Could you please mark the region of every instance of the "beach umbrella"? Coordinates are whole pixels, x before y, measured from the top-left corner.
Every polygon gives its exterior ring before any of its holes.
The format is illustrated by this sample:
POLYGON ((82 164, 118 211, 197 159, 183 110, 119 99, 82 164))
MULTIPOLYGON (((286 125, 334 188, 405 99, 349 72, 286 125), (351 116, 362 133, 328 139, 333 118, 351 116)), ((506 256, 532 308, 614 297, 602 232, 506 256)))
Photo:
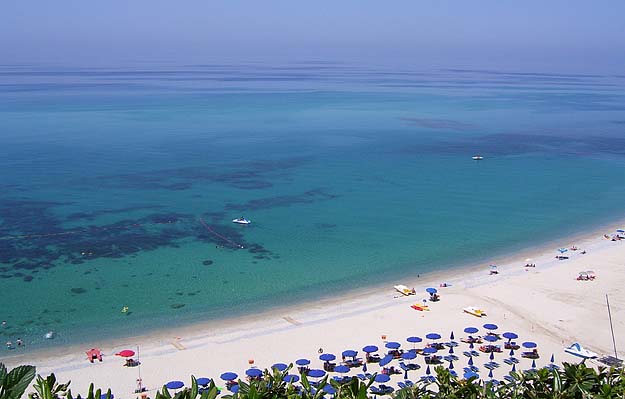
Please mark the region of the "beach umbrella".
POLYGON ((441 335, 437 333, 430 333, 426 335, 426 338, 430 340, 437 340, 441 338, 441 335))
POLYGON ((362 351, 366 353, 370 353, 377 352, 378 351, 378 347, 374 345, 370 345, 363 347, 362 351))
POLYGON ((272 368, 274 368, 281 372, 287 369, 289 367, 286 364, 282 363, 277 363, 273 365, 272 364, 272 368))
POLYGON ((288 374, 283 379, 284 382, 291 383, 298 382, 300 378, 298 375, 288 374))
POLYGON ((438 350, 434 347, 426 347, 423 351, 424 354, 435 354, 438 350))
POLYGON ((536 348, 537 346, 538 345, 534 342, 528 341, 529 342, 524 342, 523 341, 522 346, 529 349, 536 348))
POLYGON ((453 340, 455 339, 453 331, 452 331, 450 335, 450 340, 454 341, 453 340))
POLYGON ((197 384, 201 386, 205 386, 209 384, 211 380, 210 378, 201 377, 196 379, 197 384))
POLYGON ((488 330, 494 330, 498 329, 498 326, 494 324, 486 323, 488 324, 484 324, 483 327, 484 328, 488 330))
POLYGON ((499 339, 494 335, 490 335, 490 334, 483 337, 484 340, 493 343, 491 342, 495 342, 499 339))
POLYGON ((514 349, 511 348, 510 352, 509 353, 510 356, 513 356, 514 354, 514 349))
POLYGON ((557 250, 561 253, 564 253, 568 251, 568 249, 566 248, 560 248, 557 250))
POLYGON ((392 355, 388 355, 386 356, 380 360, 379 364, 380 366, 384 366, 391 362, 394 358, 392 355))
POLYGON ((406 339, 407 342, 412 343, 417 343, 422 342, 422 339, 420 337, 412 336, 406 339))
POLYGON ((511 372, 515 372, 516 370, 516 363, 513 363, 512 367, 511 372))
POLYGON ((473 361, 473 357, 470 357, 468 361, 468 365, 471 366, 473 366, 474 362, 473 361))
POLYGON ((397 342, 391 341, 392 342, 387 342, 385 345, 386 348, 393 349, 398 349, 401 345, 401 344, 397 342))
POLYGON ((428 365, 426 369, 426 375, 430 375, 431 373, 430 366, 428 365))
POLYGON ((165 384, 165 385, 167 389, 174 389, 174 390, 182 388, 184 385, 185 384, 181 381, 171 381, 165 384))
POLYGON ((494 352, 492 351, 491 350, 489 358, 490 360, 494 360, 494 352))
POLYGON ((353 350, 346 350, 342 352, 342 356, 347 357, 351 357, 353 358, 357 356, 357 352, 353 350))
POLYGON ((328 353, 325 353, 319 356, 320 361, 321 360, 327 362, 329 362, 336 359, 336 356, 332 354, 328 353))
POLYGON ((347 366, 343 365, 339 365, 334 368, 334 371, 340 373, 346 373, 350 371, 350 368, 347 366))
POLYGON ((260 377, 263 373, 260 369, 255 368, 251 368, 247 370, 245 372, 247 376, 254 378, 260 377))
POLYGON ((489 378, 493 378, 493 373, 491 368, 488 375, 489 378))
POLYGON ((299 366, 305 366, 310 364, 310 360, 308 359, 303 358, 301 359, 296 360, 296 364, 299 366))
POLYGON ((534 358, 532 361, 531 368, 534 369, 536 368, 536 363, 534 358))
POLYGON ((426 292, 430 294, 431 295, 432 295, 437 293, 437 289, 435 288, 433 288, 429 287, 431 288, 426 288, 426 292))
POLYGON ((362 371, 365 372, 367 372, 367 362, 364 362, 363 365, 362 371))
POLYGON ((401 357, 406 360, 411 360, 416 358, 417 357, 416 352, 412 351, 408 351, 401 354, 401 357))
POLYGON ((555 360, 554 354, 552 354, 550 359, 550 363, 554 363, 554 359, 555 360))
POLYGON ((325 392, 332 395, 336 393, 337 392, 335 388, 329 384, 327 384, 321 389, 325 392))
POLYGON ((407 367, 404 371, 404 379, 407 380, 408 378, 408 369, 407 367))
POLYGON ((390 379, 390 377, 386 374, 377 374, 374 379, 375 382, 382 383, 388 382, 390 379))
POLYGON ((453 354, 454 352, 453 346, 450 346, 449 351, 450 354, 453 354))
POLYGON ((474 344, 475 343, 471 342, 470 341, 469 346, 470 349, 474 349, 474 344))
POLYGON ((314 378, 318 378, 322 377, 327 373, 323 370, 317 369, 312 369, 308 371, 307 375, 310 377, 314 378))
POLYGON ((100 399, 114 399, 114 396, 111 392, 110 396, 106 393, 104 393, 100 395, 100 399))
POLYGON ((464 332, 469 334, 473 334, 478 332, 478 329, 474 327, 466 327, 464 330, 464 332))
POLYGON ((449 364, 448 368, 449 370, 453 370, 454 368, 453 361, 450 361, 449 364))
POLYGON ((135 352, 131 350, 123 350, 115 354, 118 356, 125 357, 131 357, 135 355, 135 352))
POLYGON ((518 335, 516 333, 510 332, 506 332, 502 334, 503 337, 509 340, 516 339, 518 338, 518 335))
POLYGON ((221 374, 220 378, 225 381, 231 381, 235 380, 238 376, 236 373, 232 372, 226 372, 222 374, 221 374))
POLYGON ((238 384, 234 384, 229 387, 229 390, 234 393, 238 393, 239 389, 240 388, 238 384))
POLYGON ((466 379, 470 379, 476 377, 474 378, 479 378, 479 375, 476 373, 472 371, 467 371, 469 372, 464 373, 463 377, 466 379))

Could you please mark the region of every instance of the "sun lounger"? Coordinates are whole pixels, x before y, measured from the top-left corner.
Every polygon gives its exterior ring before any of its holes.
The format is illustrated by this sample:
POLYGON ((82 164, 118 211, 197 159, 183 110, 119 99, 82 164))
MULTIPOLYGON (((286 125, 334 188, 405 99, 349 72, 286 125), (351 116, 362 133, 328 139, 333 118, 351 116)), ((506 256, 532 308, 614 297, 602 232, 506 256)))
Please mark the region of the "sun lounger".
POLYGON ((367 363, 379 363, 381 359, 379 355, 377 354, 372 354, 374 355, 368 354, 367 353, 366 359, 367 363))
POLYGON ((509 350, 511 349, 516 350, 517 350, 521 347, 515 342, 506 342, 504 345, 504 349, 509 350))
POLYGON ((480 343, 480 345, 483 341, 481 337, 476 337, 470 336, 466 338, 461 338, 461 342, 468 343, 480 343))
POLYGON ((526 358, 533 359, 537 359, 540 357, 538 352, 535 348, 533 351, 522 352, 521 357, 526 358))
POLYGON ((416 294, 416 292, 413 287, 413 289, 409 289, 407 286, 403 285, 395 285, 394 287, 396 291, 397 291, 403 295, 407 296, 416 294))
POLYGON ((482 310, 478 308, 473 306, 469 306, 469 307, 462 308, 464 312, 475 316, 477 317, 481 317, 486 316, 486 313, 482 310))

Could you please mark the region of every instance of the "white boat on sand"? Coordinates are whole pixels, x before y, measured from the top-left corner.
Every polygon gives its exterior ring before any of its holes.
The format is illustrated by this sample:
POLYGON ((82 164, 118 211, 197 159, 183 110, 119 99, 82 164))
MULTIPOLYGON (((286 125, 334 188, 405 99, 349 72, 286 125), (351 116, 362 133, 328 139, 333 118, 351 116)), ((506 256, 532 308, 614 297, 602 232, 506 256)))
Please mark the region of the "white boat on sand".
POLYGON ((413 288, 411 289, 404 285, 395 285, 394 288, 400 293, 406 296, 411 295, 415 295, 416 293, 415 289, 413 288))
POLYGON ((575 343, 564 349, 565 352, 584 359, 590 359, 597 358, 598 354, 584 348, 581 344, 577 343, 575 343))

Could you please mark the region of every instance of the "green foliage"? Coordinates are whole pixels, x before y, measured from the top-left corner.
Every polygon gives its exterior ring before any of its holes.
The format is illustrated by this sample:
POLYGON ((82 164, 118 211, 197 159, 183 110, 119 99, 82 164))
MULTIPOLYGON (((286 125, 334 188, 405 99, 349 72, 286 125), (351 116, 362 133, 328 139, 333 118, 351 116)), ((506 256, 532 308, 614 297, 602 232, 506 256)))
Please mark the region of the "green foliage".
POLYGON ((196 378, 192 376, 192 383, 190 388, 185 388, 180 391, 176 393, 172 396, 168 389, 164 385, 161 390, 156 392, 155 399, 195 399, 199 397, 201 399, 215 399, 219 393, 218 389, 212 380, 207 387, 200 390, 198 386, 196 378))
POLYGON ((0 363, 0 399, 20 399, 23 394, 35 376, 35 366, 25 365, 19 366, 13 369, 9 372, 4 364, 0 363))

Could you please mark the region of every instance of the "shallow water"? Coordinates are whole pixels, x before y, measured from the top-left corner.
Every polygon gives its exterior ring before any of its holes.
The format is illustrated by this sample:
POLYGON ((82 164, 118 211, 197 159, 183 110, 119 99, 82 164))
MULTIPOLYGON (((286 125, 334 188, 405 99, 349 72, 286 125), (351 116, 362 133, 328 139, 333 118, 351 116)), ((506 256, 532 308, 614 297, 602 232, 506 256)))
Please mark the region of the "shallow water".
POLYGON ((1 339, 23 338, 31 349, 140 333, 161 327, 258 311, 268 307, 311 300, 343 290, 480 261, 622 217, 625 194, 625 79, 610 76, 451 70, 413 71, 350 64, 301 64, 270 66, 256 64, 93 68, 1 67, 0 72, 0 141, 4 155, 0 160, 0 286, 4 304, 0 316, 8 325, 0 330, 1 339), (230 220, 241 215, 254 220, 251 226, 236 226, 230 220), (58 334, 55 340, 42 339, 50 329, 58 334), (478 152, 485 161, 470 160, 478 152))

